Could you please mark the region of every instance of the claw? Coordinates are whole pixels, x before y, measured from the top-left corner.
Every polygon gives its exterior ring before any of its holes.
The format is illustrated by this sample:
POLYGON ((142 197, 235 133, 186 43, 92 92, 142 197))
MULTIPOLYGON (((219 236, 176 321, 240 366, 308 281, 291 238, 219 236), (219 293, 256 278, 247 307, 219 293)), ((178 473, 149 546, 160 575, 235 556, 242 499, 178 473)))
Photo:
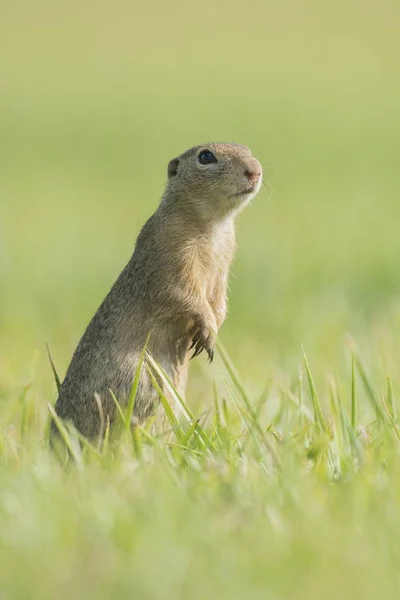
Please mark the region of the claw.
POLYGON ((214 354, 214 350, 212 347, 212 338, 208 332, 203 332, 202 330, 198 330, 193 336, 191 345, 189 346, 188 351, 192 350, 194 347, 194 351, 190 359, 191 360, 199 355, 204 350, 206 350, 208 355, 208 361, 210 364, 213 360, 214 354), (206 333, 206 335, 203 334, 206 333))
POLYGON ((197 341, 195 349, 195 351, 192 356, 191 358, 194 358, 200 354, 204 349, 204 348, 201 342, 199 341, 197 341))

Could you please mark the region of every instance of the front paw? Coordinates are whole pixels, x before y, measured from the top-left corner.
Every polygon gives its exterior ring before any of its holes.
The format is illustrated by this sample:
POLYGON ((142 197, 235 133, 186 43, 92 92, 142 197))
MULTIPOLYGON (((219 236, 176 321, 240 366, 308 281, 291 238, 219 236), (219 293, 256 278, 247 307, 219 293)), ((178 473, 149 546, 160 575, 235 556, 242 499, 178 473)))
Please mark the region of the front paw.
POLYGON ((209 329, 205 327, 201 327, 195 331, 193 336, 192 343, 188 350, 190 350, 194 348, 194 352, 190 359, 192 359, 199 355, 203 350, 206 350, 210 364, 212 362, 214 355, 215 338, 215 334, 209 329))

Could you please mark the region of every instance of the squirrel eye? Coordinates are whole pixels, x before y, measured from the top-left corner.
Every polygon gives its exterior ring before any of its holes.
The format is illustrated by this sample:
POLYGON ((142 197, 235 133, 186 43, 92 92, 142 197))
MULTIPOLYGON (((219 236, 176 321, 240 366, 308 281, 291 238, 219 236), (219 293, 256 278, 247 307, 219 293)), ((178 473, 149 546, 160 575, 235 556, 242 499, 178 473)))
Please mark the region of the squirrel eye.
POLYGON ((200 152, 198 156, 198 160, 201 164, 205 165, 215 163, 217 162, 217 160, 213 153, 209 150, 204 150, 200 152))

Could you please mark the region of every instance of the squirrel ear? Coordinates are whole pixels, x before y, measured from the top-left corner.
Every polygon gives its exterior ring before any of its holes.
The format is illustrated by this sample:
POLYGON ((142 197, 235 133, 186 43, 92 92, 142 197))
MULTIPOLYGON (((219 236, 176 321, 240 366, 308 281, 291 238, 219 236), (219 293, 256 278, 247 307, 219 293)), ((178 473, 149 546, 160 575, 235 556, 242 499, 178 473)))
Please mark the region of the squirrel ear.
POLYGON ((168 165, 168 177, 172 177, 177 175, 178 168, 179 162, 178 158, 175 158, 171 160, 168 165))

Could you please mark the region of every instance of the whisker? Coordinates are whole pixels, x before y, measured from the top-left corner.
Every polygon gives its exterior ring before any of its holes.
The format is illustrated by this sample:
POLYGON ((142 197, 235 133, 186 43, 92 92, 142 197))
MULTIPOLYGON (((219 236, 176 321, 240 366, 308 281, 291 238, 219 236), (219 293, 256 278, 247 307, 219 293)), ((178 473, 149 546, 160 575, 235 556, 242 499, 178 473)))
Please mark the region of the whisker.
MULTIPOLYGON (((271 201, 275 201, 276 199, 275 197, 276 189, 269 180, 264 181, 263 179, 262 183, 262 187, 267 191, 268 197, 271 201)), ((280 167, 277 165, 271 165, 267 166, 263 164, 262 163, 262 168, 264 173, 270 173, 280 167)))
POLYGON ((275 201, 275 197, 274 196, 273 191, 277 191, 275 189, 269 181, 266 182, 262 181, 262 186, 266 191, 268 195, 268 197, 271 201, 275 201))

